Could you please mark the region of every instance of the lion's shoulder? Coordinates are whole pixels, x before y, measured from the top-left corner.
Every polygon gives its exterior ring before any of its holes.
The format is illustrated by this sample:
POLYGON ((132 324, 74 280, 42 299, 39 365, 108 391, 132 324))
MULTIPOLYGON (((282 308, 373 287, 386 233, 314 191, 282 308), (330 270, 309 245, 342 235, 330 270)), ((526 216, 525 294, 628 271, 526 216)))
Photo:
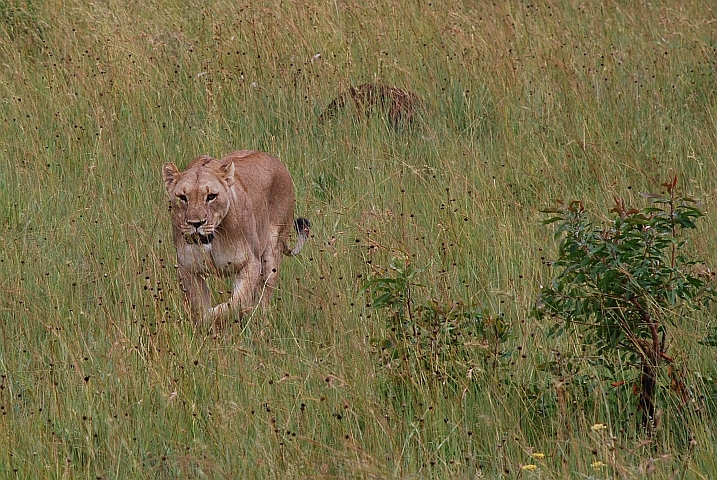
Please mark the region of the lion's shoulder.
POLYGON ((202 155, 195 158, 186 166, 185 171, 192 169, 200 168, 209 166, 213 163, 219 163, 216 159, 210 156, 206 155, 202 155))
POLYGON ((233 152, 228 155, 236 159, 244 158, 247 157, 255 155, 268 155, 265 153, 254 150, 238 150, 233 152))

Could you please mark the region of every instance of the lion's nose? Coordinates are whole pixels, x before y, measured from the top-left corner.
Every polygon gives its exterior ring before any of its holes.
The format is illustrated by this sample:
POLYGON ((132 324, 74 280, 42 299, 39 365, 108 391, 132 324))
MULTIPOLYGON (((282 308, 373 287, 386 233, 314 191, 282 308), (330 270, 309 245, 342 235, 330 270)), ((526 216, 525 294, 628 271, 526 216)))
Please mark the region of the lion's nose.
POLYGON ((205 221, 207 220, 203 220, 199 221, 188 221, 188 223, 196 229, 198 229, 207 222, 205 221))

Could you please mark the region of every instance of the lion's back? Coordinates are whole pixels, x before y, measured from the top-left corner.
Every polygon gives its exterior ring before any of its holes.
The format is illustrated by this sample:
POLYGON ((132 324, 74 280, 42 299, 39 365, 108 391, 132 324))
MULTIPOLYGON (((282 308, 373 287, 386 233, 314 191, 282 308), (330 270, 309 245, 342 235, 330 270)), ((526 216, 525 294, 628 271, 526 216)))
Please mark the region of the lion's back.
POLYGON ((278 158, 263 152, 248 150, 239 150, 226 155, 222 160, 232 159, 235 166, 235 175, 252 199, 256 207, 262 204, 267 206, 271 223, 292 225, 295 199, 294 187, 291 175, 287 168, 278 158))

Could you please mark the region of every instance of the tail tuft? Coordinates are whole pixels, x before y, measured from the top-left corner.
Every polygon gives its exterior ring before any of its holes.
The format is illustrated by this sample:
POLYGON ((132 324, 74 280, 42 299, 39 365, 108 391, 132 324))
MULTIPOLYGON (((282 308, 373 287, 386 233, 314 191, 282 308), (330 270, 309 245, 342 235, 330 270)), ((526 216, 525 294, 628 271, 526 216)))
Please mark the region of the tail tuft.
POLYGON ((310 228, 311 224, 309 220, 303 217, 299 217, 294 222, 296 230, 298 234, 298 238, 297 242, 295 246, 288 254, 293 256, 299 254, 304 244, 308 238, 310 233, 310 228))
POLYGON ((300 217, 295 220, 295 227, 298 233, 300 234, 305 231, 308 234, 311 225, 310 221, 306 218, 302 217, 300 217))

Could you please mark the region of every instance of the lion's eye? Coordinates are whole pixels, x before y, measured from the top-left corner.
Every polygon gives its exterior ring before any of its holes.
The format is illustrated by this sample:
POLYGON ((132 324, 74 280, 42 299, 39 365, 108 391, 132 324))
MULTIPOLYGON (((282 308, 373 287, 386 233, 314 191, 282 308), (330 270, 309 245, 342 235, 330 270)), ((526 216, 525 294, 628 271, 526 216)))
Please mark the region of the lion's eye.
POLYGON ((186 203, 187 201, 187 197, 185 195, 181 194, 179 195, 177 195, 177 197, 181 202, 186 203))
POLYGON ((217 198, 217 194, 213 193, 209 193, 206 198, 207 202, 209 202, 217 198))

